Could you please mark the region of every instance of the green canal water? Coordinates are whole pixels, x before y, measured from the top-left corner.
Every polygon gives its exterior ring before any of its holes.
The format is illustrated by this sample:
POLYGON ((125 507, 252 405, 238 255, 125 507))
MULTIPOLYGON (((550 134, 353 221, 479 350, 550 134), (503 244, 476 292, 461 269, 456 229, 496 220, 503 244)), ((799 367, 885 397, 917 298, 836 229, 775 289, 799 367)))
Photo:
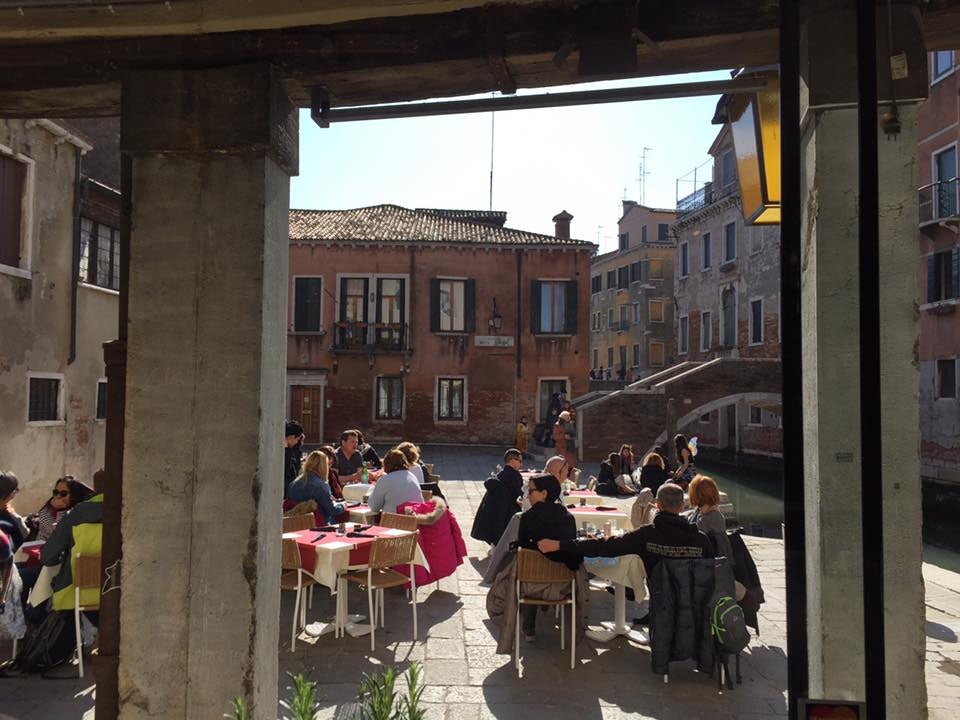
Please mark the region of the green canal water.
POLYGON ((782 473, 776 466, 768 468, 738 467, 698 458, 696 463, 698 471, 711 476, 734 505, 740 523, 746 533, 768 537, 781 537, 781 527, 783 515, 782 473))

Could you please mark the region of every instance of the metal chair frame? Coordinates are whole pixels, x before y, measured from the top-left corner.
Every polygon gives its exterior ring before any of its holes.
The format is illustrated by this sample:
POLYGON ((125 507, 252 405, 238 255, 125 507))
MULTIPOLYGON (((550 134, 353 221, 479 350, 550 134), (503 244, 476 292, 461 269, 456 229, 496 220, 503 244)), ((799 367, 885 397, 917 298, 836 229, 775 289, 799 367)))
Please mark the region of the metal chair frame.
POLYGON ((565 623, 565 613, 560 609, 566 605, 571 605, 570 642, 570 668, 575 669, 576 643, 576 574, 561 563, 553 561, 536 550, 520 549, 517 554, 516 565, 516 618, 514 660, 519 675, 520 667, 520 611, 522 605, 555 606, 560 612, 560 634, 561 650, 564 650, 565 623), (570 583, 570 597, 562 600, 547 600, 523 597, 522 584, 526 582, 533 583, 570 583))

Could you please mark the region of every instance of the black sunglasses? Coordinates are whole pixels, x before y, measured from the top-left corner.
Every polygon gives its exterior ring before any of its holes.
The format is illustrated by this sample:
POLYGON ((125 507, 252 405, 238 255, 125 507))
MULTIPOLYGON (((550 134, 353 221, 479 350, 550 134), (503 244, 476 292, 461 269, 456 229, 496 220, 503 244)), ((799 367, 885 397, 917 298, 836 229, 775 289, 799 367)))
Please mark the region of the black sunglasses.
POLYGON ((59 497, 63 498, 71 495, 69 490, 64 491, 52 490, 52 497, 59 497))

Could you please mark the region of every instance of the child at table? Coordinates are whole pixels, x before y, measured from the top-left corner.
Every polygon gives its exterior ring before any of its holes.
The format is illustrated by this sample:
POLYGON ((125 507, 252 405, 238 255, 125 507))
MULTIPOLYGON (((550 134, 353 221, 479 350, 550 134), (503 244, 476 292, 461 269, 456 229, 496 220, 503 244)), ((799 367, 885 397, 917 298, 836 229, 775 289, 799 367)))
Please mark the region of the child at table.
POLYGON ((335 522, 337 516, 343 513, 345 509, 345 503, 334 501, 327 479, 329 471, 329 460, 323 452, 317 450, 310 452, 303 464, 301 473, 290 485, 288 491, 288 499, 295 502, 302 502, 312 499, 317 503, 318 511, 322 513, 327 524, 331 524, 335 522))

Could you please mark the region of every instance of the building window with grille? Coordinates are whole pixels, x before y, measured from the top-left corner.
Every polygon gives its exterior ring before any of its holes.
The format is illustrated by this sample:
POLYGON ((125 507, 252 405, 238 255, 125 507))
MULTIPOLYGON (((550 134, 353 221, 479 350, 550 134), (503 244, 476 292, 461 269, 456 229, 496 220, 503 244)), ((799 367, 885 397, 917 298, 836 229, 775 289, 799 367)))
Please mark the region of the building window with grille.
POLYGON ((933 155, 933 179, 935 183, 936 218, 949 218, 956 217, 958 213, 957 150, 956 143, 954 145, 933 155))
POLYGON ((37 373, 28 376, 28 423, 58 423, 63 422, 61 395, 62 375, 37 373))
POLYGON ((710 269, 712 265, 712 243, 711 234, 708 232, 703 234, 702 239, 702 264, 701 269, 706 270, 710 269))
POLYGON ((120 231, 103 224, 82 217, 81 221, 79 278, 81 282, 119 291, 119 259, 120 231))
POLYGON ((399 376, 377 376, 376 381, 376 402, 375 407, 376 411, 375 420, 398 420, 403 418, 404 395, 403 378, 399 376))
POLYGON ((664 364, 664 343, 657 341, 652 341, 649 346, 649 365, 652 367, 662 367, 664 364))
POLYGON ((321 331, 322 327, 321 311, 322 307, 322 277, 294 277, 294 332, 301 333, 316 333, 321 331))
POLYGON ((937 399, 956 399, 956 359, 937 359, 937 399))
POLYGON ((712 339, 712 314, 710 311, 706 311, 701 314, 701 321, 700 350, 704 352, 710 350, 712 339))
POLYGON ((689 325, 687 316, 681 316, 679 319, 678 344, 678 354, 686 354, 688 351, 688 331, 689 325))
POLYGON ((662 323, 664 320, 664 303, 660 300, 650 300, 648 304, 649 322, 654 323, 662 323))
POLYGON ((107 416, 107 389, 108 385, 106 380, 99 380, 97 384, 97 391, 95 417, 96 420, 105 420, 107 416))
POLYGON ((461 377, 452 378, 438 378, 436 395, 437 401, 437 419, 441 421, 465 421, 466 395, 466 379, 461 377))

